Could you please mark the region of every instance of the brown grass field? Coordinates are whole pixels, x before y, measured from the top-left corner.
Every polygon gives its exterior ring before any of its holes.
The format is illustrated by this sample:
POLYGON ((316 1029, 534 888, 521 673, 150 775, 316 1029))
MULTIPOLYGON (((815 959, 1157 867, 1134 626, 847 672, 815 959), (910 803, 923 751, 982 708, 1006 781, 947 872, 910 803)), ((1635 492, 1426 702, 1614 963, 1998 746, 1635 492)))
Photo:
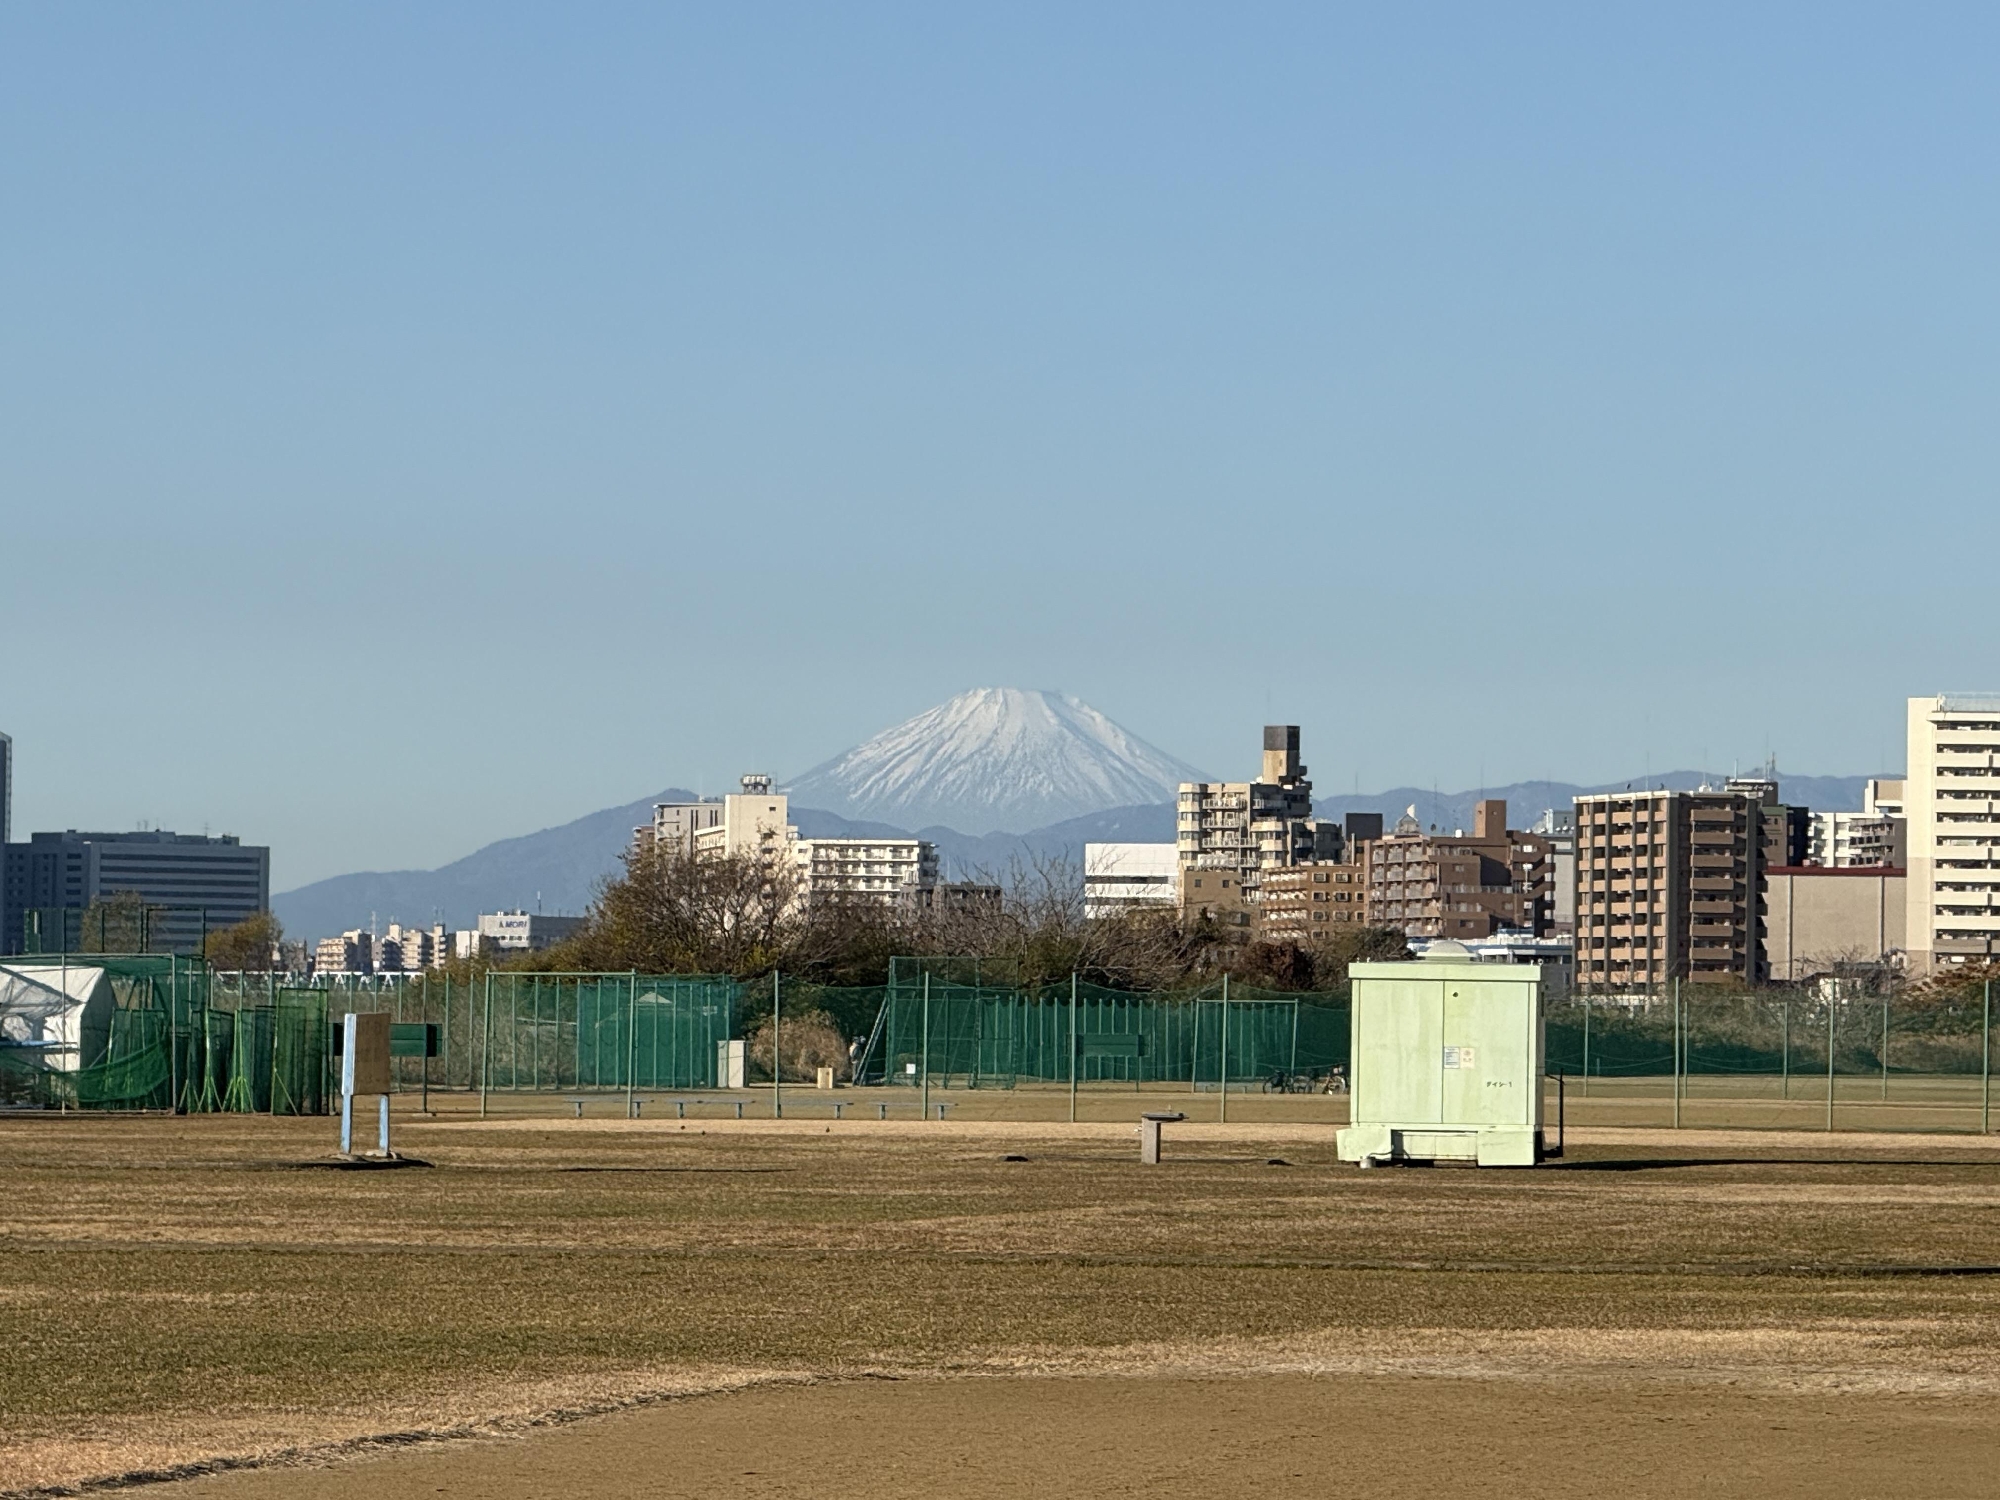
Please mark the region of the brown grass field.
MULTIPOLYGON (((1533 1171, 1355 1170, 1332 1159, 1340 1099, 1245 1096, 1216 1124, 1214 1095, 1091 1092, 1074 1127, 1060 1092, 953 1094, 953 1119, 832 1119, 824 1098, 800 1090, 781 1123, 699 1105, 684 1122, 659 1095, 638 1122, 607 1098, 576 1121, 561 1098, 439 1099, 430 1119, 398 1100, 397 1145, 429 1169, 326 1171, 335 1127, 326 1119, 25 1116, 1 1119, 0 1288, 12 1332, 0 1354, 0 1492, 47 1493, 145 1478, 198 1495, 698 1495, 1148 1493, 1195 1484, 1222 1495, 1309 1485, 1336 1495, 1454 1497, 1510 1486, 1549 1495, 1988 1495, 2000 1454, 2000 1137, 1859 1133, 1926 1119, 1962 1124, 1966 1100, 1873 1106, 1842 1086, 1842 1132, 1662 1127, 1661 1096, 1569 1097, 1569 1156, 1533 1171), (1188 1109, 1160 1168, 1138 1166, 1132 1123, 1141 1107, 1188 1109)), ((1682 1109, 1707 1127, 1816 1124, 1822 1102, 1700 1099, 1682 1109)))

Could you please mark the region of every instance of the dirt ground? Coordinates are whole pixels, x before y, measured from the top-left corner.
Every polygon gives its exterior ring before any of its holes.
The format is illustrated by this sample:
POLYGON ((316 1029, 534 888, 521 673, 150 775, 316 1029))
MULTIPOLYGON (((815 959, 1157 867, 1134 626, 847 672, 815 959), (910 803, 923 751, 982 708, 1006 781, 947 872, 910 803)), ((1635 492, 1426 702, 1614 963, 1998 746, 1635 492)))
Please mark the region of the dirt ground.
POLYGON ((1283 1376, 1229 1380, 1104 1378, 844 1382, 693 1400, 532 1435, 366 1458, 312 1470, 266 1470, 220 1475, 164 1488, 176 1500, 395 1500, 442 1496, 523 1500, 590 1495, 605 1500, 675 1500, 679 1497, 815 1497, 846 1491, 892 1500, 938 1497, 1234 1495, 1311 1492, 1359 1500, 1487 1500, 1497 1492, 1595 1500, 1606 1494, 1777 1499, 1846 1495, 1933 1500, 1991 1496, 2000 1439, 1982 1402, 1698 1392, 1398 1377, 1283 1376))
POLYGON ((250 1117, 0 1118, 8 1190, 0 1200, 0 1494, 157 1478, 175 1493, 643 1494, 959 1490, 976 1497, 1070 1484, 1119 1493, 1190 1477, 1224 1492, 1339 1476, 1338 1494, 1450 1496, 1548 1471, 1542 1494, 1989 1494, 1993 1445, 1978 1417, 2000 1394, 2000 1139, 1579 1125, 1566 1160, 1531 1171, 1359 1170, 1337 1163, 1321 1100, 1261 1100, 1256 1117, 1171 1126, 1165 1164, 1139 1167, 1129 1095, 1095 1120, 849 1118, 617 1117, 598 1100, 577 1120, 559 1098, 483 1122, 463 1098, 397 1123, 399 1145, 433 1165, 395 1172, 326 1170, 331 1122, 250 1117))

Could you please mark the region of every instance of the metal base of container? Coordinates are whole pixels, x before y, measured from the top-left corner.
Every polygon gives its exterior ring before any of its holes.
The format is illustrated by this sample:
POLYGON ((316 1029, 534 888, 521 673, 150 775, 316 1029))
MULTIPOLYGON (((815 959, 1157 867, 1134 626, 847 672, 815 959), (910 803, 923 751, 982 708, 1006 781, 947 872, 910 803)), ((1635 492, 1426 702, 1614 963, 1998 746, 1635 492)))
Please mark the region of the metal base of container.
POLYGON ((1340 1161, 1381 1163, 1403 1161, 1462 1161, 1485 1167, 1534 1166, 1541 1158, 1540 1131, 1517 1128, 1453 1129, 1432 1124, 1354 1126, 1337 1132, 1337 1151, 1340 1161))

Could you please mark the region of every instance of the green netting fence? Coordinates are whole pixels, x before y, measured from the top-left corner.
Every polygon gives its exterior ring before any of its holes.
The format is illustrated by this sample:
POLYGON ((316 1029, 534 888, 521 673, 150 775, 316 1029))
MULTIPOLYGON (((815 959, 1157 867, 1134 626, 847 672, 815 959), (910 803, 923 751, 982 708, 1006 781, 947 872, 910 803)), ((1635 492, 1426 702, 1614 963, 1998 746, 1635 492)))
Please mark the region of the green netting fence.
POLYGON ((982 982, 960 964, 932 968, 919 961, 897 959, 877 1002, 876 1021, 853 1062, 857 1083, 1006 1088, 1022 1083, 1182 1085, 1195 1089, 1270 1082, 1324 1076, 1348 1064, 1349 1026, 1345 997, 1293 995, 1217 984, 1186 992, 1127 992, 1081 982, 1031 989, 1007 982, 982 982))
POLYGON ((1787 1093, 1793 1080, 1875 1077, 1885 1085, 1899 1077, 1982 1077, 1991 1065, 1984 995, 1942 1000, 1793 988, 1715 994, 1691 984, 1659 994, 1624 997, 1567 996, 1547 1008, 1546 1071, 1580 1079, 1638 1079, 1676 1075, 1738 1081, 1740 1094, 1787 1093))
POLYGON ((645 976, 634 974, 537 974, 493 973, 481 998, 481 1075, 489 1089, 503 1091, 714 1088, 719 1080, 719 1044, 733 1038, 741 985, 721 976, 645 976))

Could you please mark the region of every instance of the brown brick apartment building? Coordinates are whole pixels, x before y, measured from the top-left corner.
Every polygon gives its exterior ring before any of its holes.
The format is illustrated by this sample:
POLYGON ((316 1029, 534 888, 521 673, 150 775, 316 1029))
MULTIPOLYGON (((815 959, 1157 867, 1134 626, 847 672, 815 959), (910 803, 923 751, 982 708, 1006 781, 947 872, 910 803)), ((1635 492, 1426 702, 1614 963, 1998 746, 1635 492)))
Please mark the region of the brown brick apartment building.
POLYGON ((1632 792, 1581 797, 1576 800, 1576 981, 1581 989, 1600 992, 1658 987, 1673 980, 1755 984, 1766 979, 1766 878, 1768 869, 1794 863, 1803 825, 1798 810, 1777 804, 1775 782, 1739 782, 1718 790, 1632 792))
POLYGON ((1407 816, 1392 832, 1363 846, 1368 890, 1367 921, 1398 928, 1411 938, 1482 939, 1507 926, 1545 935, 1553 924, 1555 887, 1552 848, 1547 837, 1506 829, 1506 800, 1488 798, 1476 804, 1472 834, 1426 834, 1407 816))

